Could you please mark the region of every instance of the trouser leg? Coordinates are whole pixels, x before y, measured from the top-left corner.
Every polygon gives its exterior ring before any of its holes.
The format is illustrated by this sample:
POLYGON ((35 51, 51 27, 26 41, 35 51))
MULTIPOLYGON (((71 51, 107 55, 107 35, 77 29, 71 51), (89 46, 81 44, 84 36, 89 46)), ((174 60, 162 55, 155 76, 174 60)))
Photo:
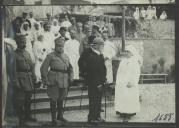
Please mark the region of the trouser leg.
POLYGON ((89 111, 88 120, 95 120, 94 114, 95 112, 95 104, 94 99, 91 95, 89 98, 89 111))
POLYGON ((97 111, 96 106, 97 108, 96 103, 96 89, 94 88, 89 88, 88 90, 89 104, 89 112, 88 119, 91 120, 96 120, 96 115, 95 117, 96 113, 96 109, 97 111))
POLYGON ((23 105, 24 107, 24 100, 16 100, 16 102, 14 104, 14 108, 16 112, 17 116, 19 120, 19 121, 20 126, 23 122, 24 124, 24 111, 25 113, 24 109, 23 105))
POLYGON ((98 91, 96 92, 98 92, 96 96, 96 103, 95 101, 96 107, 96 113, 95 117, 98 118, 100 118, 101 108, 102 96, 102 92, 98 91))
POLYGON ((14 88, 13 103, 14 109, 17 116, 19 120, 19 121, 20 126, 23 122, 24 124, 24 111, 25 113, 24 106, 24 101, 25 99, 24 98, 25 96, 23 91, 21 90, 17 90, 19 89, 14 88))
POLYGON ((24 104, 25 116, 28 120, 31 116, 31 102, 32 92, 28 91, 29 92, 25 92, 25 102, 24 100, 25 103, 24 104))

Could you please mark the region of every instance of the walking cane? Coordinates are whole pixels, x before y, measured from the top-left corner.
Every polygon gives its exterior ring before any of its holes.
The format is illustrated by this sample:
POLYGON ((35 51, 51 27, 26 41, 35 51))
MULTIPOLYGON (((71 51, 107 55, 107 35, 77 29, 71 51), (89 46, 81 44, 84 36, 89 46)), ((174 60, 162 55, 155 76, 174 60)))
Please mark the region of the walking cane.
POLYGON ((80 111, 81 109, 82 97, 83 93, 83 89, 82 87, 81 95, 80 99, 81 97, 80 102, 80 111))
POLYGON ((63 111, 63 115, 65 110, 67 99, 70 86, 67 88, 67 95, 66 95, 64 104, 63 111))
POLYGON ((104 87, 105 99, 105 117, 106 119, 106 84, 107 86, 106 82, 104 85, 105 85, 104 87))

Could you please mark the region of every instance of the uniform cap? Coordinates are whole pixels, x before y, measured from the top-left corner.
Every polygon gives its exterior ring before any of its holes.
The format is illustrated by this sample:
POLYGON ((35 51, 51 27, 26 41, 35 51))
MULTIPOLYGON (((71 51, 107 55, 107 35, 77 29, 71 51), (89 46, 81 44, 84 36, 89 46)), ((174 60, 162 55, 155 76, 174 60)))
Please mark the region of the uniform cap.
POLYGON ((67 28, 65 27, 60 27, 60 30, 58 31, 67 31, 67 28))
POLYGON ((98 25, 94 25, 93 24, 92 29, 96 29, 99 33, 100 31, 100 29, 98 25))
POLYGON ((65 42, 65 39, 61 38, 63 37, 59 37, 54 40, 55 44, 56 47, 56 45, 60 46, 64 46, 65 42))
POLYGON ((14 39, 17 41, 21 39, 27 38, 26 37, 26 35, 25 34, 17 33, 16 34, 14 39))
POLYGON ((91 33, 92 29, 91 26, 87 25, 86 24, 86 29, 85 27, 86 31, 90 31, 91 33))

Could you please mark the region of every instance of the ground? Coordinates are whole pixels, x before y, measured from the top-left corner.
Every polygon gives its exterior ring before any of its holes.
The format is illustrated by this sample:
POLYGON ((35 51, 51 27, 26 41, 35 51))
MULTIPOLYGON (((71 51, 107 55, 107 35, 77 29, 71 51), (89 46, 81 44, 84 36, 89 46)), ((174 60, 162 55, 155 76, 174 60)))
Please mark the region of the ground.
MULTIPOLYGON (((141 111, 129 120, 129 122, 155 122, 174 123, 175 121, 175 84, 140 84, 142 101, 141 104, 141 111)), ((71 122, 86 122, 87 118, 88 110, 75 110, 71 111, 65 111, 64 116, 67 119, 71 122)), ((122 119, 115 113, 113 104, 109 107, 107 107, 107 114, 106 121, 109 122, 122 122, 122 119)), ((49 122, 51 119, 50 113, 45 113, 47 114, 39 114, 37 115, 38 121, 45 122, 49 122)), ((17 119, 7 118, 8 125, 16 125, 17 123, 17 119)), ((102 116, 104 119, 104 113, 103 111, 102 116)))

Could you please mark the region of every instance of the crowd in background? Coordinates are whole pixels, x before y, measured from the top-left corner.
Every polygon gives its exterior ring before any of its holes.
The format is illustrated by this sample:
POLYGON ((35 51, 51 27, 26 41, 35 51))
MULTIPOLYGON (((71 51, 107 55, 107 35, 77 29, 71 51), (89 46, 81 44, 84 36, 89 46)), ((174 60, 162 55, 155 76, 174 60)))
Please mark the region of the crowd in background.
MULTIPOLYGON (((55 15, 53 18, 50 13, 46 13, 46 18, 42 20, 41 20, 34 18, 33 14, 32 12, 26 13, 28 12, 23 12, 22 17, 16 17, 12 22, 12 27, 10 33, 10 38, 14 38, 16 34, 21 34, 26 35, 26 49, 30 54, 31 58, 35 65, 35 71, 37 79, 36 83, 41 83, 41 78, 40 69, 41 65, 46 57, 46 55, 54 51, 55 46, 54 41, 57 37, 64 38, 65 40, 65 44, 64 51, 68 56, 73 67, 74 73, 74 79, 79 79, 79 77, 78 60, 82 52, 86 49, 90 47, 91 40, 93 39, 93 36, 98 37, 103 37, 105 41, 106 40, 115 36, 115 31, 113 23, 111 22, 111 18, 102 16, 98 17, 94 16, 90 16, 88 21, 84 22, 84 23, 77 21, 75 17, 71 16, 67 13, 66 13, 62 15, 55 15)), ((110 42, 109 45, 107 44, 105 47, 107 46, 111 47, 110 42)), ((109 82, 113 82, 112 78, 109 82)), ((112 46, 112 50, 113 48, 115 49, 116 48, 112 46)), ((107 49, 109 48, 104 48, 107 49)), ((108 49, 107 52, 109 51, 108 49)))
POLYGON ((166 20, 167 19, 167 15, 166 11, 162 11, 162 12, 158 18, 157 15, 157 10, 155 6, 153 6, 149 5, 146 11, 143 6, 142 8, 141 6, 140 10, 139 7, 136 7, 135 12, 134 10, 133 17, 137 20, 142 19, 146 19, 150 20, 153 19, 157 19, 166 20))

